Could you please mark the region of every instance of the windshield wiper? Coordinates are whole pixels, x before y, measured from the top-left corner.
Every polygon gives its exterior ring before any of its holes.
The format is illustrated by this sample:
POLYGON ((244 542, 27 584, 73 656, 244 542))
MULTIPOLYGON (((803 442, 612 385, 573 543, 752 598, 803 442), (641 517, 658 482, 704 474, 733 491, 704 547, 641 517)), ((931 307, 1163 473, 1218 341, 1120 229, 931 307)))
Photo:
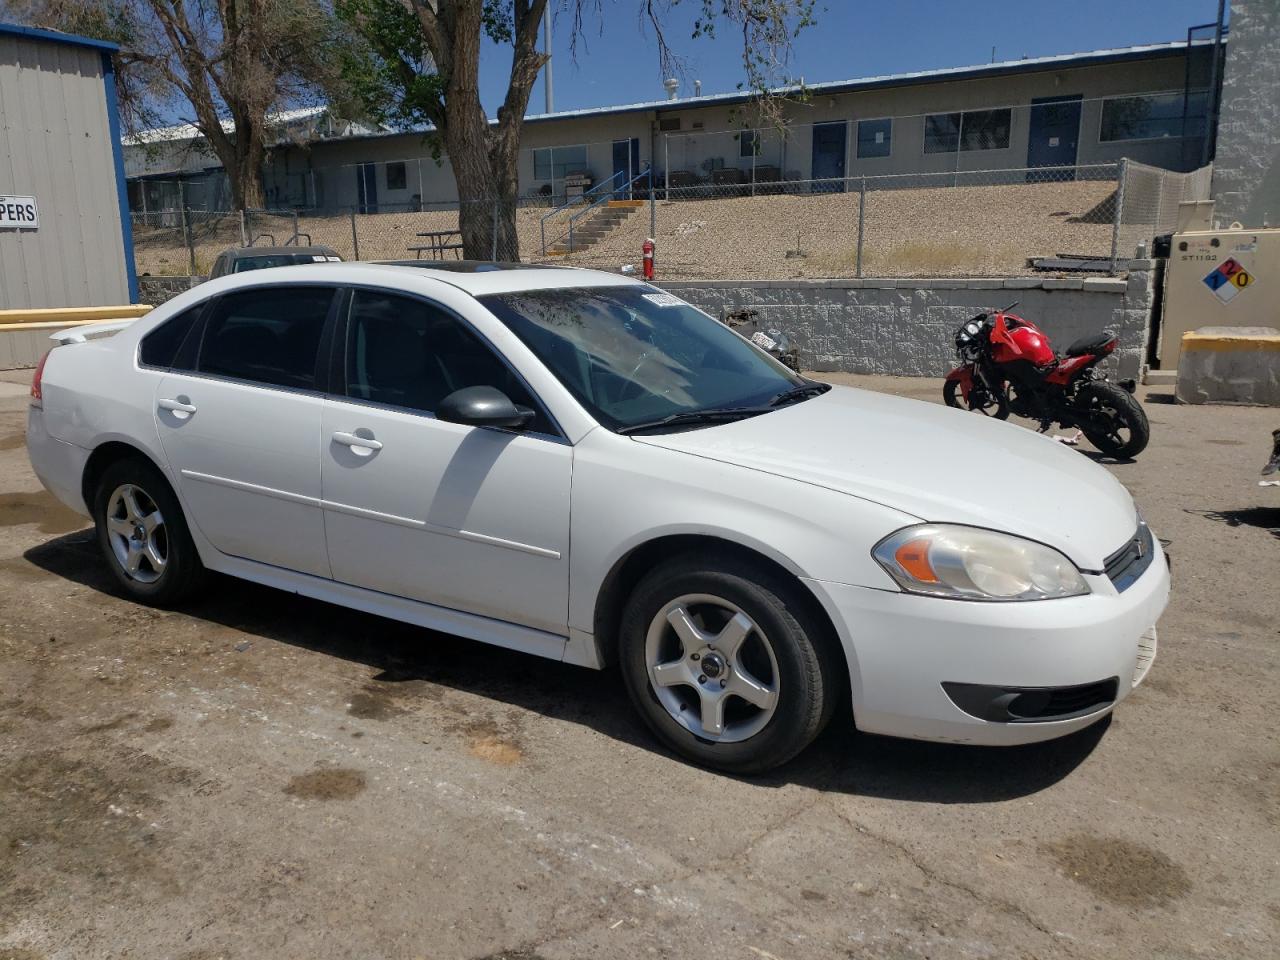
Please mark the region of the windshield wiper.
POLYGON ((730 407, 726 408, 714 408, 676 413, 658 419, 625 426, 615 430, 618 434, 627 435, 648 430, 672 426, 723 423, 746 418, 769 412, 772 407, 730 407))
POLYGON ((774 397, 770 402, 769 407, 776 407, 801 400, 811 396, 815 396, 826 392, 830 389, 830 385, 825 383, 810 382, 786 391, 774 397))

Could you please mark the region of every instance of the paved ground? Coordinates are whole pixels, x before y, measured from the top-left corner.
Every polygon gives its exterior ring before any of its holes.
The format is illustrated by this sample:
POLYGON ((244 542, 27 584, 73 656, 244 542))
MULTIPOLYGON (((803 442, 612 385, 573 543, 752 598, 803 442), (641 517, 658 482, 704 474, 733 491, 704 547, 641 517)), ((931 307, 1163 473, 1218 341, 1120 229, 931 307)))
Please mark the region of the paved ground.
MULTIPOLYGON (((1175 558, 1175 591, 1152 676, 1107 725, 1052 745, 1005 751, 929 746, 857 735, 842 721, 777 777, 744 781, 696 770, 664 754, 639 730, 616 677, 543 662, 227 580, 184 613, 153 612, 117 597, 80 521, 40 491, 24 458, 21 389, 0 398, 0 959, 74 958, 574 958, 1125 958, 1275 957, 1280 954, 1280 658, 1280 490, 1255 486, 1277 411, 1149 404, 1155 443, 1136 463, 1110 467, 1132 489, 1175 558)), ((936 381, 861 381, 866 385, 934 398, 936 381)), ((962 482, 938 463, 937 482, 962 482)))

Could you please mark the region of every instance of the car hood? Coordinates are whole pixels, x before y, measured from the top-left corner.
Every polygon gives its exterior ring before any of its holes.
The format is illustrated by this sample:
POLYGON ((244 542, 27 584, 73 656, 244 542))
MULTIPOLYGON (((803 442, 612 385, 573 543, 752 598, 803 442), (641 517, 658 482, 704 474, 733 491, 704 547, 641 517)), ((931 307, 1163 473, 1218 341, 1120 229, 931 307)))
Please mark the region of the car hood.
POLYGON ((1055 546, 1084 569, 1094 571, 1135 532, 1137 516, 1130 494, 1109 472, 1079 452, 1021 427, 936 404, 834 385, 827 393, 770 413, 721 425, 674 433, 634 436, 639 442, 799 480, 885 505, 927 521, 960 523, 1008 532, 1055 546))

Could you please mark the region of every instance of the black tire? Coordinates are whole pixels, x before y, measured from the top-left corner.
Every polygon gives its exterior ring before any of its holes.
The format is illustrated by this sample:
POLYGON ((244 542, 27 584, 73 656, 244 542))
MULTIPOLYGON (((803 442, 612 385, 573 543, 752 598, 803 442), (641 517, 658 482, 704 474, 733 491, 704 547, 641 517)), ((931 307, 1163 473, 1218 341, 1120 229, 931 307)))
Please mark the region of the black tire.
POLYGON ((1082 385, 1077 392, 1077 405, 1089 418, 1114 421, 1114 430, 1105 430, 1084 421, 1079 424, 1087 439, 1099 452, 1116 459, 1132 459, 1144 450, 1149 441, 1149 423, 1144 410, 1135 397, 1118 385, 1105 381, 1091 381, 1082 385))
POLYGON ((946 405, 958 409, 967 409, 995 419, 1006 420, 1010 413, 1007 397, 1003 391, 992 397, 985 388, 975 383, 967 405, 959 391, 959 381, 949 380, 944 383, 943 393, 946 405))
MULTIPOLYGON (((764 567, 730 555, 692 555, 675 558, 656 567, 640 581, 625 604, 620 625, 619 658, 623 678, 634 705, 657 738, 680 755, 700 765, 731 773, 746 774, 763 772, 783 764, 804 749, 828 723, 845 687, 845 663, 826 625, 812 612, 799 584, 764 567), (743 665, 754 643, 771 648, 777 674, 770 681, 776 693, 776 705, 758 732, 735 742, 724 742, 693 734, 660 700, 647 665, 646 643, 651 626, 670 603, 689 595, 704 595, 724 600, 744 613, 757 627, 742 645, 742 661, 735 658, 727 676, 743 665)), ((731 694, 725 716, 733 709, 749 716, 755 708, 731 694)), ((692 685, 677 688, 688 693, 696 706, 701 693, 692 685)), ((677 640, 678 659, 689 653, 677 640)), ((726 719, 725 733, 733 732, 726 719)))
POLYGON ((205 569, 200 560, 178 501, 165 477, 152 463, 140 457, 130 457, 110 464, 99 479, 93 498, 93 513, 98 543, 113 576, 131 598, 153 606, 166 607, 180 603, 195 593, 205 579, 205 569), (111 522, 128 524, 128 512, 117 492, 132 487, 140 512, 151 516, 151 509, 158 510, 161 520, 153 532, 145 535, 140 527, 136 539, 126 539, 120 531, 111 529, 111 522), (163 561, 158 571, 143 548, 137 573, 130 573, 119 551, 132 555, 149 542, 163 561))

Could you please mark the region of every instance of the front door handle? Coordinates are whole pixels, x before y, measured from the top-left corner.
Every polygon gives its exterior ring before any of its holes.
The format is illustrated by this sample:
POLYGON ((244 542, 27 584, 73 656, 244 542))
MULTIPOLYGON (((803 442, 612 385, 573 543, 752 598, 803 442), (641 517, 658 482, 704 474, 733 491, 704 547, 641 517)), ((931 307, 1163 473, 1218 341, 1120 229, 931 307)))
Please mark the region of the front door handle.
POLYGON ((342 432, 334 432, 333 437, 334 442, 350 447, 354 453, 360 456, 369 456, 374 452, 382 449, 383 444, 371 436, 367 437, 352 433, 342 432))
POLYGON ((177 399, 159 399, 157 404, 160 409, 172 412, 175 418, 181 420, 187 419, 197 411, 196 406, 188 402, 185 398, 180 397, 177 399))

